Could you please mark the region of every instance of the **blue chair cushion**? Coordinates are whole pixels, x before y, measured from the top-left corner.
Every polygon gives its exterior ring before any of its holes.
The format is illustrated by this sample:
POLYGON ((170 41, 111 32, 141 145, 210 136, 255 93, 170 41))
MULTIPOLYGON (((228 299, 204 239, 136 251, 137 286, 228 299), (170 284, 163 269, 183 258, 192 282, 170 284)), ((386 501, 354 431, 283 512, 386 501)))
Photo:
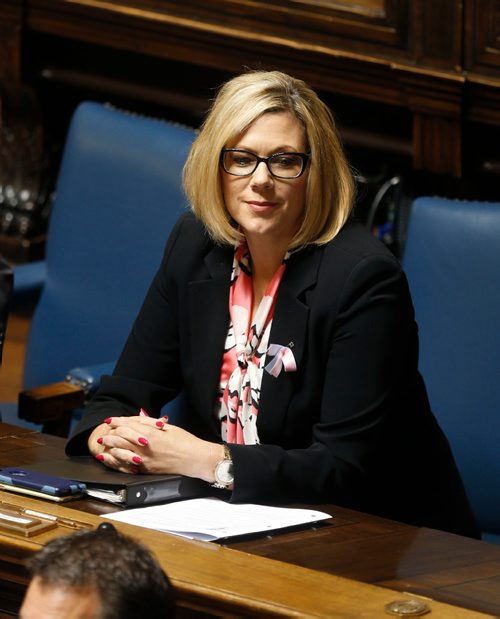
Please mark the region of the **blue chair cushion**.
POLYGON ((500 459, 499 455, 500 427, 500 275, 500 203, 469 202, 424 197, 416 200, 412 206, 403 263, 408 278, 420 333, 420 369, 425 379, 432 409, 449 440, 481 530, 488 534, 500 534, 500 459))

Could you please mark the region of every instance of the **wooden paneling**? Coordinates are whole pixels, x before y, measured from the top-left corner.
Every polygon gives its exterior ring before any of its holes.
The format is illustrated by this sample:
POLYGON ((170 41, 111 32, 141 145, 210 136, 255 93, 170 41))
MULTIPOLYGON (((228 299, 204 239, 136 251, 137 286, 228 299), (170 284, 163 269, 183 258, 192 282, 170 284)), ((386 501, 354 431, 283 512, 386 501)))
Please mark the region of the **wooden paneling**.
POLYGON ((466 110, 465 114, 468 120, 496 126, 500 126, 500 2, 496 0, 466 0, 464 51, 464 70, 467 75, 466 110))
MULTIPOLYGON (((498 32, 498 8, 495 4, 469 1, 466 7, 460 0, 441 0, 437 3, 430 0, 368 0, 353 2, 330 0, 276 0, 272 2, 257 0, 186 0, 182 2, 143 0, 27 0, 25 17, 27 33, 35 32, 181 63, 223 71, 230 76, 248 67, 279 68, 303 78, 319 90, 407 109, 414 115, 413 134, 414 167, 438 173, 462 174, 461 123, 464 116, 464 85, 467 81, 462 59, 464 33, 475 42, 468 52, 468 62, 478 66, 479 50, 487 50, 483 65, 493 66, 497 59, 492 43, 498 32), (448 146, 442 147, 443 140, 451 140, 448 146)), ((475 117, 496 118, 488 104, 481 112, 481 97, 475 100, 475 117)), ((59 67, 51 66, 52 76, 59 67)))
MULTIPOLYGON (((180 63, 189 63, 185 67, 205 67, 232 75, 247 67, 279 68, 304 78, 319 90, 408 109, 415 115, 413 142, 415 167, 461 176, 461 119, 469 114, 464 109, 463 85, 472 92, 479 77, 468 83, 466 70, 494 77, 498 71, 498 56, 499 2, 443 0, 437 3, 430 0, 366 0, 354 2, 335 0, 276 0, 270 3, 259 0, 186 0, 179 2, 144 0, 26 0, 24 17, 25 33, 44 33, 49 36, 180 63), (420 127, 427 127, 437 138, 423 138, 420 127), (450 147, 434 147, 451 135, 450 147), (428 151, 421 152, 424 143, 428 151)), ((20 62, 19 35, 20 21, 14 20, 20 9, 20 0, 8 0, 2 46, 11 53, 0 56, 10 59, 0 66, 0 78, 18 74, 20 62)), ((498 120, 487 100, 500 86, 491 82, 486 86, 482 82, 479 91, 489 90, 474 99, 474 117, 487 121, 498 120)), ((45 75, 63 75, 61 66, 46 67, 45 75)), ((89 66, 89 72, 99 79, 99 66, 89 66)), ((28 45, 24 62, 29 65, 32 51, 28 45)))
POLYGON ((277 0, 273 2, 240 0, 214 0, 209 3, 199 0, 189 0, 182 3, 168 2, 161 6, 167 12, 181 17, 192 18, 200 22, 221 25, 247 32, 252 32, 257 36, 270 36, 287 40, 293 39, 297 45, 309 45, 366 52, 369 50, 391 54, 400 57, 408 55, 408 38, 405 33, 410 22, 410 7, 406 0, 365 0, 354 3, 329 0, 277 0))
POLYGON ((463 16, 463 2, 459 0, 447 0, 443 1, 426 0, 412 4, 418 16, 414 23, 414 34, 416 38, 416 60, 418 65, 430 67, 435 69, 452 71, 458 73, 462 72, 463 16))
POLYGON ((195 125, 199 124, 218 85, 247 68, 278 69, 304 79, 317 90, 338 117, 348 147, 352 136, 356 147, 368 150, 376 160, 397 148, 406 172, 432 176, 435 182, 426 185, 433 194, 455 181, 450 197, 498 199, 492 178, 481 173, 500 169, 496 146, 500 140, 500 4, 496 0, 210 0, 4 0, 0 7, 0 84, 16 82, 33 88, 40 97, 48 136, 60 147, 71 111, 82 97, 95 98, 142 113, 165 116, 195 125))
POLYGON ((465 59, 464 70, 500 79, 500 2, 496 0, 466 0, 466 35, 464 45, 465 59))
POLYGON ((460 71, 462 29, 461 3, 451 0, 434 3, 403 0, 369 1, 355 3, 313 0, 265 2, 246 0, 215 0, 209 3, 196 0, 178 2, 79 0, 28 0, 26 14, 26 31, 44 33, 68 39, 117 49, 224 71, 230 75, 249 67, 279 68, 303 78, 320 90, 409 109, 415 114, 413 143, 415 167, 461 175, 460 130, 460 91, 463 80, 460 71), (421 126, 430 126, 439 139, 424 140, 418 132, 421 126), (451 135, 453 150, 431 147, 451 135), (450 114, 457 123, 450 130, 450 114), (420 152, 424 142, 429 150, 420 152))
POLYGON ((21 77, 21 57, 20 53, 21 45, 21 31, 23 4, 23 0, 3 0, 0 4, 0 82, 8 83, 13 82, 18 82, 21 77))

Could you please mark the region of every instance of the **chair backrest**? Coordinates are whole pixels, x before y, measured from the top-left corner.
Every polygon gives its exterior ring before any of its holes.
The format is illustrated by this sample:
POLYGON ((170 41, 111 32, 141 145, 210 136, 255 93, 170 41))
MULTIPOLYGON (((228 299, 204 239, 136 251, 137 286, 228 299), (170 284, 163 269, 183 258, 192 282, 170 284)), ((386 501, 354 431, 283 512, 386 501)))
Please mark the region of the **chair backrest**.
POLYGON ((110 362, 118 357, 151 280, 160 262, 166 241, 172 226, 186 206, 181 186, 181 171, 196 132, 192 129, 120 111, 108 106, 92 102, 83 102, 77 108, 71 121, 64 150, 49 227, 46 246, 47 278, 33 318, 26 351, 24 382, 26 388, 64 379, 65 373, 73 367, 110 362))
POLYGON ((450 442, 481 530, 488 536, 500 535, 500 209, 500 203, 469 202, 423 197, 413 203, 409 220, 403 265, 409 280, 420 336, 420 368, 427 385, 431 406, 450 442))

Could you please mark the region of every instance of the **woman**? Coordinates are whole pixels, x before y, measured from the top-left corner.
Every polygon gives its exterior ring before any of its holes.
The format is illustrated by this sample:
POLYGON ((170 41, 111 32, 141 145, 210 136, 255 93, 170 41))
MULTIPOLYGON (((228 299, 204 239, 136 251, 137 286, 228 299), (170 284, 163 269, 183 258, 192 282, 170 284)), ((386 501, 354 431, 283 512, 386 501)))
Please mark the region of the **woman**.
POLYGON ((68 455, 90 452, 105 465, 123 472, 176 473, 198 478, 230 492, 230 501, 307 503, 332 502, 412 523, 473 535, 477 533, 449 447, 429 408, 425 388, 417 370, 417 330, 405 277, 396 258, 361 226, 349 220, 354 198, 353 180, 330 111, 307 85, 280 72, 251 72, 235 78, 222 87, 191 150, 184 172, 184 185, 193 213, 183 215, 170 235, 163 260, 112 376, 103 378, 102 385, 67 447, 68 455), (162 406, 182 391, 188 418, 182 428, 159 417, 162 406))

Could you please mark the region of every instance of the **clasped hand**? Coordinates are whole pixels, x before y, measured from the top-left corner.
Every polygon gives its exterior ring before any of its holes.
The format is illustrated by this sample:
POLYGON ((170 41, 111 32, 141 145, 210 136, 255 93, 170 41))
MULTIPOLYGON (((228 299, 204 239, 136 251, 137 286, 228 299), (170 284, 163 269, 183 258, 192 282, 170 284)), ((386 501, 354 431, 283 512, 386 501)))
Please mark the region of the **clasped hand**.
POLYGON ((104 423, 96 427, 89 438, 88 444, 91 453, 106 466, 125 473, 145 473, 158 474, 162 473, 179 474, 202 479, 208 482, 214 482, 213 472, 217 461, 222 457, 223 449, 221 445, 205 441, 177 426, 169 424, 167 418, 157 419, 146 416, 139 415, 130 417, 114 417, 106 419, 104 423))

